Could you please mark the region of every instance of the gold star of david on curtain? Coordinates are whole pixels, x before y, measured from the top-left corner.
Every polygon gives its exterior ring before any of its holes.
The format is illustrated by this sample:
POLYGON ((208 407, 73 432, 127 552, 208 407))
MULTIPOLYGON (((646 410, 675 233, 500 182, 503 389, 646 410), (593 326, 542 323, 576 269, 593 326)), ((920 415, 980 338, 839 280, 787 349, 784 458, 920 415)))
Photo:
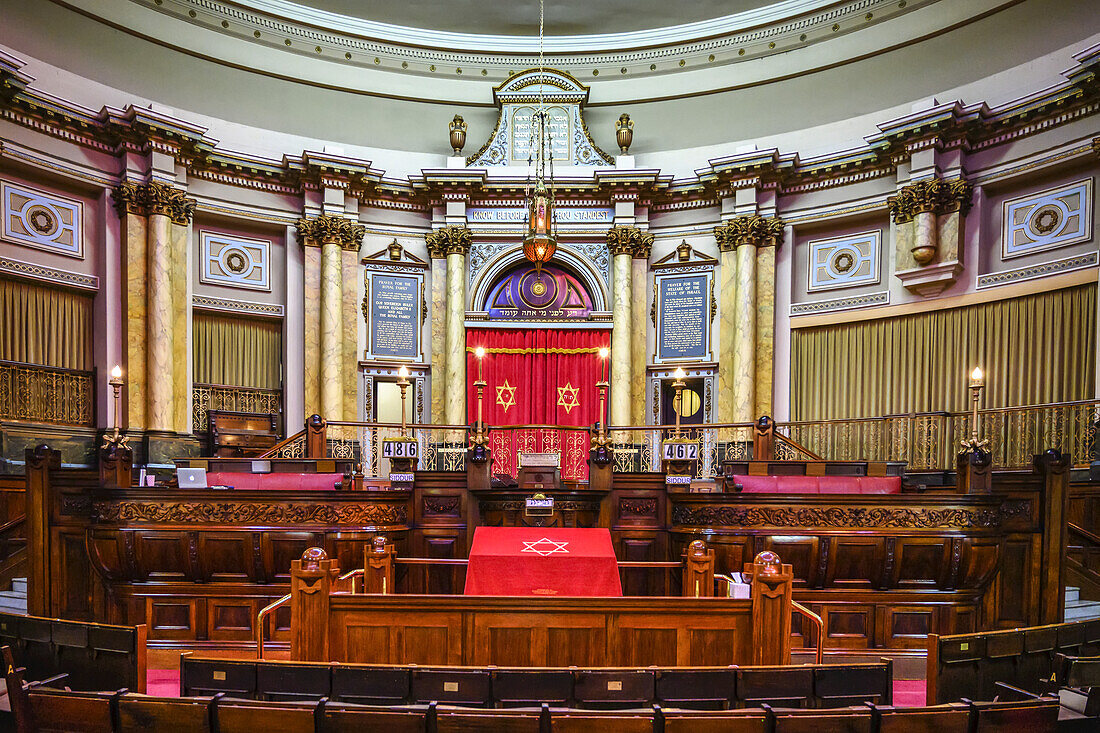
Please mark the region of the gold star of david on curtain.
POLYGON ((507 379, 503 384, 496 387, 497 393, 496 404, 502 407, 505 413, 511 407, 516 405, 514 397, 516 387, 510 385, 507 379))
POLYGON ((572 386, 569 381, 565 386, 561 386, 557 387, 558 395, 558 400, 557 405, 564 408, 567 414, 574 408, 580 406, 579 399, 579 388, 572 386))

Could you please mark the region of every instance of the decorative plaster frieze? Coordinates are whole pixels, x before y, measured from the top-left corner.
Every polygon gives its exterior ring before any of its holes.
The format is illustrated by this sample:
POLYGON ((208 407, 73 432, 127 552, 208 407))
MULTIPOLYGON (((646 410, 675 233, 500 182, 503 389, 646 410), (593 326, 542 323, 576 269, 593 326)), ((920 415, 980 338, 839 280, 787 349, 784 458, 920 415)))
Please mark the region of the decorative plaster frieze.
POLYGON ((282 318, 285 312, 284 305, 276 304, 231 300, 206 296, 196 295, 192 299, 192 305, 197 308, 217 311, 282 318))
POLYGON ((858 296, 793 304, 790 307, 790 316, 808 315, 827 312, 848 310, 889 304, 890 300, 889 292, 884 291, 858 296))
POLYGON ((0 256, 0 272, 16 276, 49 282, 94 291, 99 289, 99 281, 97 277, 80 273, 73 272, 38 264, 25 262, 0 256))
POLYGON ((976 286, 978 290, 1037 279, 1053 275, 1094 267, 1098 264, 1098 253, 1094 251, 1086 254, 1031 266, 1002 272, 990 273, 978 276, 976 286))

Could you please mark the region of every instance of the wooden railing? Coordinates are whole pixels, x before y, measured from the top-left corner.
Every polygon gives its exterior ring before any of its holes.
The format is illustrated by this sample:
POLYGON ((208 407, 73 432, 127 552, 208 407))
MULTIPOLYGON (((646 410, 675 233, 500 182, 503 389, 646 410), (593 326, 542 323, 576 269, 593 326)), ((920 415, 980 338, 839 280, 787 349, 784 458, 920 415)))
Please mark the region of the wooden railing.
POLYGON ((192 393, 192 429, 194 433, 205 433, 209 426, 207 414, 211 410, 220 410, 261 414, 276 414, 282 416, 283 390, 275 390, 215 384, 194 383, 192 393))
POLYGON ((23 421, 82 427, 94 427, 96 423, 95 414, 95 370, 78 370, 58 368, 19 362, 0 361, 0 420, 23 421))

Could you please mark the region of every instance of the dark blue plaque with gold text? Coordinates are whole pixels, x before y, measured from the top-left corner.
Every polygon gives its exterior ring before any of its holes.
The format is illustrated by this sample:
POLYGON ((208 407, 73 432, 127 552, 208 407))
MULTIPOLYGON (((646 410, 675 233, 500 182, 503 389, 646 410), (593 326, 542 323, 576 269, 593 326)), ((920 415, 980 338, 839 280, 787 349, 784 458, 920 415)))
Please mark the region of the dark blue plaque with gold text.
POLYGON ((370 352, 376 357, 389 357, 407 359, 419 358, 419 336, 420 320, 418 311, 420 306, 419 281, 417 277, 375 274, 372 278, 370 333, 370 352))
POLYGON ((663 278, 658 279, 658 360, 704 359, 709 357, 707 306, 709 277, 705 274, 663 278))

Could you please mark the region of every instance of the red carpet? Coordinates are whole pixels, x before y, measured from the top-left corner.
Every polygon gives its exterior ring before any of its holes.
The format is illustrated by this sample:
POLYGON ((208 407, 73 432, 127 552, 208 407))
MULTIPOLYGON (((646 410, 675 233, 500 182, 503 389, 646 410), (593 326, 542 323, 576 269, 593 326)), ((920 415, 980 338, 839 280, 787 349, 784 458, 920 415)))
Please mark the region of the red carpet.
MULTIPOLYGON (((149 669, 147 675, 147 691, 149 695, 168 697, 179 697, 179 670, 149 669)), ((893 686, 893 702, 896 707, 916 707, 925 705, 925 680, 895 680, 893 686)))

